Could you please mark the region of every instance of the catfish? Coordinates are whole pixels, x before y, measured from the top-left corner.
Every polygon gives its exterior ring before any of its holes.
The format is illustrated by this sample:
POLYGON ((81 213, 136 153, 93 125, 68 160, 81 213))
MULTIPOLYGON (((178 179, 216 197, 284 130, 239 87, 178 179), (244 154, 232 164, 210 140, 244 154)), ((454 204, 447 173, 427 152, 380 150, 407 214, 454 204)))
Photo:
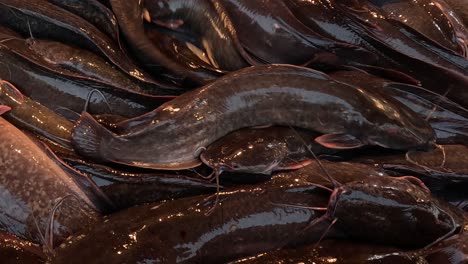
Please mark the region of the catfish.
POLYGON ((227 75, 214 82, 180 96, 151 112, 118 125, 122 127, 129 127, 124 134, 115 134, 103 127, 86 112, 82 114, 73 131, 72 139, 75 150, 82 155, 96 160, 119 163, 132 166, 159 169, 182 169, 195 167, 200 164, 198 157, 201 151, 211 143, 230 132, 245 127, 273 125, 293 126, 316 131, 323 134, 315 139, 319 144, 336 149, 356 148, 368 144, 397 149, 431 148, 435 139, 434 131, 426 122, 404 106, 388 98, 354 87, 333 80, 323 73, 298 66, 284 65, 265 65, 247 68, 227 75))

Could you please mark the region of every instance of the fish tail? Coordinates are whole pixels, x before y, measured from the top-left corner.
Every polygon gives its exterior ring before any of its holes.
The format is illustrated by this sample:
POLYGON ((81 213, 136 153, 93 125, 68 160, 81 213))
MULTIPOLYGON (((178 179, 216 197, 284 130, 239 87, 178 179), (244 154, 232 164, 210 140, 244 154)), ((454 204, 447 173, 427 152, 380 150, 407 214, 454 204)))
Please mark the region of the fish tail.
POLYGON ((107 139, 116 137, 117 136, 97 122, 89 113, 83 112, 77 122, 72 132, 72 144, 75 150, 80 154, 87 157, 97 161, 107 161, 109 160, 105 152, 105 147, 103 147, 104 142, 108 140, 107 139))

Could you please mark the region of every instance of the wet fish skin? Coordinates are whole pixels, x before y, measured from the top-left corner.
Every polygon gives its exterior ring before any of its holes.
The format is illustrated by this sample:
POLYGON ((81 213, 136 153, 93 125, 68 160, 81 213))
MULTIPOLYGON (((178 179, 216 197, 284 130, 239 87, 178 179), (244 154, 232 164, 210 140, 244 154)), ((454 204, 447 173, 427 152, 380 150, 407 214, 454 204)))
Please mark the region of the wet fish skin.
MULTIPOLYGON (((224 262, 240 257, 278 248, 288 244, 300 244, 317 241, 325 227, 326 223, 305 229, 309 222, 317 217, 318 213, 308 209, 291 208, 274 203, 288 203, 324 205, 327 195, 313 187, 293 184, 288 188, 265 188, 257 186, 236 189, 225 193, 220 192, 220 203, 210 216, 206 216, 205 212, 213 205, 212 201, 203 201, 207 196, 180 199, 160 204, 153 204, 134 207, 111 216, 107 222, 97 226, 81 240, 72 240, 59 250, 55 262, 78 261, 74 256, 77 252, 84 257, 91 257, 98 262, 102 260, 110 261, 117 260, 123 262, 134 263, 144 260, 152 260, 164 263, 216 263, 224 262), (84 246, 91 240, 95 241, 96 247, 84 246), (128 234, 136 234, 137 240, 128 239, 128 234), (129 243, 133 246, 123 250, 123 245, 129 243), (230 245, 228 250, 222 250, 226 245, 230 245)), ((332 231, 326 235, 332 237, 340 235, 332 231)))
POLYGON ((430 38, 446 48, 454 51, 463 56, 466 54, 466 43, 460 43, 454 26, 450 20, 450 17, 446 16, 440 9, 436 7, 433 1, 424 0, 416 1, 409 1, 405 0, 395 1, 369 0, 383 11, 387 18, 399 21, 430 38))
POLYGON ((27 0, 5 0, 0 3, 0 22, 4 25, 8 26, 24 35, 29 37, 46 38, 60 40, 72 44, 78 44, 85 48, 102 55, 108 59, 114 64, 127 74, 143 82, 154 83, 158 84, 157 82, 135 66, 133 62, 128 58, 112 40, 94 26, 82 18, 67 11, 44 0, 33 1, 27 0))
POLYGON ((0 218, 0 229, 24 239, 35 243, 44 244, 40 232, 44 235, 53 208, 61 199, 65 199, 53 219, 54 226, 53 233, 54 246, 60 243, 67 237, 85 226, 96 222, 99 216, 97 209, 98 205, 93 203, 88 196, 89 192, 85 192, 71 176, 66 173, 36 145, 33 141, 4 119, 0 117, 1 138, 0 143, 0 168, 2 172, 0 179, 1 185, 1 199, 0 210, 2 214, 0 218))
POLYGON ((7 263, 27 264, 34 263, 45 263, 47 258, 40 247, 35 244, 18 238, 12 235, 2 232, 0 235, 0 255, 2 262, 7 263))
POLYGON ((468 1, 466 0, 444 0, 450 7, 454 9, 456 13, 461 19, 465 26, 468 26, 468 1))
POLYGON ((335 189, 331 195, 327 213, 331 219, 337 219, 335 224, 337 228, 352 238, 387 245, 415 249, 427 246, 436 243, 439 239, 459 233, 467 223, 462 213, 433 197, 421 181, 409 176, 400 178, 388 177, 369 177, 364 180, 345 184, 335 189))
POLYGON ((198 180, 196 174, 184 171, 171 173, 170 172, 132 171, 113 168, 101 164, 97 164, 84 160, 80 157, 61 155, 62 159, 74 168, 88 175, 114 204, 114 208, 120 210, 138 205, 166 200, 170 200, 216 192, 216 184, 202 180, 198 180))
POLYGON ((282 63, 300 65, 342 64, 351 61, 358 61, 365 64, 373 63, 377 58, 374 54, 360 47, 351 44, 343 43, 333 40, 316 33, 304 25, 294 16, 285 3, 281 0, 255 1, 233 0, 211 0, 224 7, 226 14, 230 17, 237 32, 239 40, 242 45, 248 52, 262 61, 268 63, 282 63))
POLYGON ((437 136, 437 142, 440 144, 461 144, 468 141, 468 111, 462 107, 444 97, 426 90, 420 87, 401 83, 396 83, 390 80, 378 77, 359 70, 342 70, 340 71, 335 71, 329 74, 332 78, 361 88, 391 96, 417 113, 423 118, 428 120, 435 131, 437 136))
POLYGON ((159 95, 164 94, 164 87, 158 87, 154 85, 146 85, 142 82, 138 82, 119 70, 99 56, 89 51, 74 47, 60 42, 48 40, 30 38, 25 40, 28 45, 30 51, 35 52, 35 54, 56 67, 69 70, 73 72, 117 88, 144 94, 146 93, 159 95))
POLYGON ((83 114, 74 129, 73 136, 73 145, 80 154, 96 159, 126 164, 131 166, 157 168, 162 169, 187 168, 199 165, 198 156, 200 150, 224 135, 239 128, 266 125, 289 125, 317 131, 328 135, 340 133, 350 134, 363 144, 379 145, 384 147, 400 149, 426 147, 434 140, 434 133, 430 126, 405 107, 386 98, 334 81, 323 73, 300 67, 288 65, 267 65, 248 68, 225 76, 210 84, 181 96, 151 112, 118 125, 131 127, 128 133, 120 135, 113 134, 101 126, 87 114, 83 114), (374 109, 367 112, 360 112, 364 105, 364 109, 374 109), (379 108, 378 105, 387 105, 392 107, 379 108), (349 118, 343 115, 344 110, 349 113, 349 118), (360 131, 367 131, 363 135, 360 131))
MULTIPOLYGON (((123 36, 130 45, 130 49, 138 62, 149 71, 155 74, 161 74, 168 75, 174 82, 181 82, 186 79, 190 80, 198 84, 202 84, 206 82, 206 74, 199 76, 199 72, 193 71, 176 61, 171 57, 155 46, 146 34, 145 30, 144 21, 142 16, 144 8, 144 1, 135 1, 111 0, 112 9, 115 14, 123 36)), ((215 77, 208 76, 210 79, 215 77)))
MULTIPOLYGON (((235 131, 219 139, 210 145, 201 153, 200 158, 203 163, 211 167, 219 172, 234 172, 270 174, 274 171, 280 170, 297 169, 305 166, 311 162, 312 156, 309 152, 309 148, 318 156, 327 152, 326 149, 313 141, 319 134, 309 131, 297 131, 293 128, 275 126, 266 128, 248 128, 235 131)), ((334 151, 327 151, 332 154, 334 151)))
POLYGON ((298 248, 284 249, 263 253, 256 256, 247 257, 230 263, 231 264, 251 264, 260 263, 265 264, 288 263, 307 263, 326 264, 331 262, 339 264, 391 264, 395 263, 406 264, 427 264, 422 256, 416 253, 402 250, 397 248, 373 244, 368 244, 360 242, 344 240, 325 240, 316 245, 309 245, 298 248))
POLYGON ((58 109, 69 109, 75 112, 79 113, 83 111, 89 96, 89 111, 96 114, 103 113, 111 113, 118 114, 129 117, 136 116, 152 110, 160 105, 160 101, 153 97, 132 92, 115 89, 106 85, 74 76, 73 73, 60 74, 55 70, 51 70, 46 61, 40 60, 31 62, 30 58, 26 59, 14 49, 20 45, 6 46, 4 42, 0 47, 0 78, 7 80, 16 86, 25 95, 54 111, 58 109), (102 96, 93 90, 99 90, 104 96, 102 96), (107 104, 110 104, 111 110, 107 104))
POLYGON ((119 33, 119 29, 117 21, 112 11, 100 2, 96 0, 84 0, 86 1, 78 0, 46 0, 48 1, 85 19, 112 38, 112 40, 120 45, 119 33))

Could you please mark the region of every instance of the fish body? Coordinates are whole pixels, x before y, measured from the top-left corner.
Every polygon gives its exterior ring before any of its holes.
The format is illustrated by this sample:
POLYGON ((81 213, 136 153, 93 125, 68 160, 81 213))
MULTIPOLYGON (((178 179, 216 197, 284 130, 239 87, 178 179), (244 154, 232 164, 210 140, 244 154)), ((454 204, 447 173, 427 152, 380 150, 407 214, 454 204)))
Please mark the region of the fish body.
POLYGON ((87 225, 94 223, 99 218, 98 204, 89 191, 84 190, 79 183, 83 179, 73 178, 61 168, 41 149, 29 138, 19 130, 4 119, 0 117, 1 138, 0 143, 0 169, 1 173, 0 178, 0 213, 0 229, 26 240, 51 247, 58 244, 70 235, 87 225), (56 205, 60 209, 52 214, 56 205), (49 239, 53 239, 53 244, 50 244, 49 239), (47 241, 43 241, 45 236, 47 241))
POLYGON ((245 127, 273 125, 293 126, 316 131, 325 135, 315 139, 318 143, 335 148, 353 148, 367 144, 399 149, 427 147, 433 143, 435 133, 426 122, 415 115, 412 111, 389 99, 333 80, 323 73, 301 67, 286 65, 267 65, 248 68, 225 76, 210 84, 182 95, 151 112, 118 125, 129 128, 124 134, 116 135, 99 125, 88 113, 83 113, 73 132, 73 144, 76 150, 83 155, 96 159, 121 163, 133 166, 165 169, 182 169, 199 165, 198 157, 201 150, 217 139, 235 130, 245 127))

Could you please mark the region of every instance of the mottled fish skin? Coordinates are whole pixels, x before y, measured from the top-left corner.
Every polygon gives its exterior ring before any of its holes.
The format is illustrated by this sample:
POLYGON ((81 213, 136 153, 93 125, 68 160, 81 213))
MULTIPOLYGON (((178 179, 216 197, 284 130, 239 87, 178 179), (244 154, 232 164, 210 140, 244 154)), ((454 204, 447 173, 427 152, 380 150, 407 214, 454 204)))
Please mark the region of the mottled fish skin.
POLYGON ((2 232, 0 235, 0 257, 3 263, 29 264, 33 263, 36 264, 45 263, 47 258, 40 247, 36 244, 26 241, 7 233, 2 232))
POLYGON ((288 65, 263 65, 249 68, 229 74, 210 84, 178 97, 149 113, 118 125, 132 127, 129 133, 120 135, 113 134, 97 123, 89 114, 83 113, 73 131, 73 145, 78 152, 85 156, 104 161, 110 161, 134 166, 164 169, 189 168, 199 164, 198 157, 201 150, 216 140, 232 131, 245 127, 273 125, 293 126, 312 130, 329 135, 346 134, 362 143, 398 149, 425 148, 433 144, 434 132, 427 123, 410 110, 392 100, 333 80, 323 73, 300 67, 288 65))
POLYGON ((73 123, 40 104, 21 94, 19 90, 10 83, 6 81, 0 80, 0 104, 7 105, 13 109, 2 116, 16 126, 30 131, 51 140, 56 143, 68 148, 72 149, 71 142, 71 132, 73 127, 73 123))
POLYGON ((94 26, 84 19, 67 11, 44 0, 31 1, 29 0, 5 0, 0 3, 0 22, 4 25, 8 26, 21 33, 25 36, 31 36, 39 38, 45 38, 63 41, 68 43, 82 46, 104 56, 123 71, 132 77, 144 82, 159 84, 141 70, 137 68, 134 64, 107 35, 101 32, 94 26))
POLYGON ((69 11, 74 14, 79 16, 85 19, 112 38, 113 41, 120 44, 119 33, 119 29, 118 25, 117 20, 111 10, 97 0, 46 0, 60 7, 69 11))
MULTIPOLYGON (((91 258, 97 262, 106 261, 128 263, 136 263, 140 261, 153 261, 161 263, 221 263, 241 257, 276 249, 291 244, 315 243, 328 225, 326 221, 306 229, 310 222, 321 214, 311 209, 291 208, 281 204, 286 203, 295 203, 307 206, 323 206, 326 202, 328 194, 310 185, 290 183, 288 188, 271 188, 274 186, 257 186, 233 189, 229 191, 220 193, 220 202, 211 215, 204 214, 213 204, 214 198, 203 201, 207 196, 180 199, 160 204, 152 204, 135 207, 114 214, 104 223, 97 225, 92 230, 65 243, 58 252, 54 263, 69 263, 78 262, 77 253, 82 258, 91 258), (94 247, 88 246, 92 240, 94 247)), ((339 235, 332 229, 326 237, 335 237, 339 235)))
MULTIPOLYGON (((317 155, 327 153, 326 149, 314 141, 318 134, 310 131, 298 130, 286 127, 273 126, 266 128, 248 128, 235 131, 219 139, 210 145, 201 153, 200 158, 204 164, 208 165, 220 173, 224 171, 229 172, 270 174, 274 171, 281 170, 297 169, 303 167, 312 162, 313 157, 310 151, 317 155)), ((329 150, 328 153, 334 153, 329 150)))
POLYGON ((65 238, 87 225, 95 223, 99 215, 95 206, 78 184, 39 148, 33 141, 4 119, 0 117, 0 150, 0 169, 1 173, 0 180, 0 212, 0 229, 26 240, 36 243, 44 244, 41 234, 50 239, 49 235, 46 235, 46 229, 53 209, 61 199, 64 199, 53 219, 53 239, 54 245, 60 244, 65 238))
POLYGON ((441 45, 462 55, 465 56, 466 52, 466 43, 459 43, 454 27, 448 17, 436 7, 433 1, 425 0, 412 1, 410 0, 389 1, 375 0, 369 0, 374 4, 382 9, 387 18, 399 21, 420 32, 429 38, 435 41, 441 45))
MULTIPOLYGON (((11 40, 0 44, 0 78, 8 81, 13 84, 25 95, 54 111, 61 109, 69 109, 75 112, 79 113, 83 111, 89 100, 88 111, 95 114, 107 114, 111 113, 129 117, 137 116, 152 110, 160 105, 161 101, 156 97, 118 89, 117 88, 76 76, 71 72, 62 69, 62 74, 44 60, 40 58, 25 58, 26 50, 19 49, 24 41, 11 40)), ((30 51, 32 57, 35 54, 30 51)))

